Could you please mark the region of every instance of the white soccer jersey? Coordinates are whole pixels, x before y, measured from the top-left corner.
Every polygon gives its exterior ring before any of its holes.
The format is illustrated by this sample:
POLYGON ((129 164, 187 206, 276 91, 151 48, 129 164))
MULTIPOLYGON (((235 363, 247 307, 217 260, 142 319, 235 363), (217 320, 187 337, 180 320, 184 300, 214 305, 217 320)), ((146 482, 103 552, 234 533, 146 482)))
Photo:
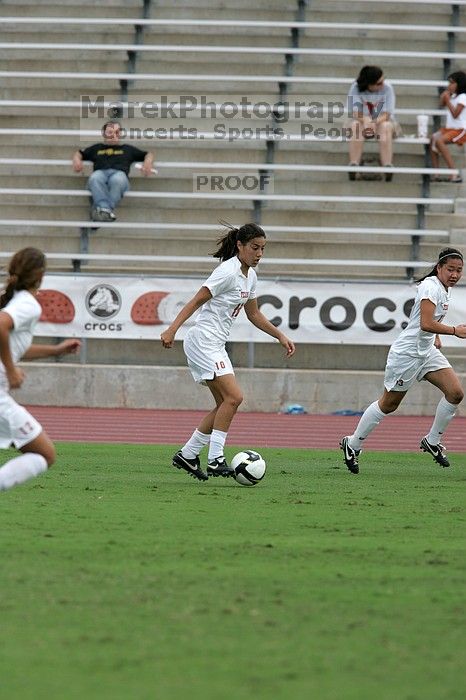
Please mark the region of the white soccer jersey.
POLYGON ((224 344, 228 338, 232 324, 244 305, 249 299, 256 298, 257 275, 253 269, 249 267, 247 277, 242 273, 240 260, 236 256, 218 265, 203 285, 208 288, 212 295, 211 299, 202 306, 196 321, 196 328, 203 331, 224 344))
MULTIPOLYGON (((10 333, 9 339, 10 345, 10 349, 13 361, 16 364, 30 347, 33 338, 35 327, 41 315, 41 306, 32 294, 25 290, 15 292, 13 297, 1 311, 6 312, 12 318, 14 326, 10 333)), ((8 386, 4 366, 0 360, 0 385, 8 386)))
POLYGON ((427 278, 419 284, 415 300, 407 326, 400 334, 391 347, 391 351, 401 355, 420 356, 427 356, 434 346, 435 338, 435 334, 427 331, 422 331, 420 327, 421 307, 421 301, 425 299, 429 300, 435 305, 434 316, 435 320, 441 322, 446 314, 448 310, 450 298, 450 287, 447 291, 436 275, 427 278))

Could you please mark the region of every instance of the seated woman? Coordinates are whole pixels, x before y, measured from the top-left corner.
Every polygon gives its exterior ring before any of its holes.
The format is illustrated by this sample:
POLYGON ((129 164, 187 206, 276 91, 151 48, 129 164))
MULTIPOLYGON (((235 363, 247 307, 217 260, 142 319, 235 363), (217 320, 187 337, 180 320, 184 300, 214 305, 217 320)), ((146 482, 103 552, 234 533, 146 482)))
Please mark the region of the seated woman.
MULTIPOLYGON (((440 104, 446 107, 446 125, 434 133, 431 138, 430 150, 432 167, 439 168, 439 153, 443 156, 448 168, 455 170, 455 165, 447 145, 453 143, 460 146, 466 143, 466 92, 466 72, 458 71, 451 74, 448 78, 448 87, 440 96, 440 104)), ((446 180, 456 183, 462 182, 462 178, 458 170, 446 180)), ((432 180, 442 180, 440 176, 434 176, 432 180)))
MULTIPOLYGON (((395 100, 395 94, 393 88, 389 82, 385 80, 382 69, 377 66, 363 66, 356 80, 352 85, 348 94, 348 114, 352 118, 351 129, 351 136, 349 144, 350 166, 360 165, 365 140, 376 138, 379 143, 380 162, 383 167, 392 166, 392 140, 396 132, 397 125, 394 120, 395 100)), ((392 173, 385 173, 385 181, 392 181, 392 173)), ((356 180, 356 173, 350 171, 349 180, 356 180)))

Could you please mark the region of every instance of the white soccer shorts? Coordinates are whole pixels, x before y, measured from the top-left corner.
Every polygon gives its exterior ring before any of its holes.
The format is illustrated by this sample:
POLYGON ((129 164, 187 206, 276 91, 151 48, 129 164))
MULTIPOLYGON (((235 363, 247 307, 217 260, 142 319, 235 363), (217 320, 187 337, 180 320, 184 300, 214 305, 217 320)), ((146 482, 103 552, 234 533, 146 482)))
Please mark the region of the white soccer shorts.
POLYGON ((183 344, 183 348, 187 359, 188 365, 195 382, 205 385, 206 380, 212 380, 217 376, 221 376, 234 373, 231 361, 225 349, 224 344, 216 345, 212 343, 210 337, 194 326, 188 331, 183 344))
POLYGON ((406 391, 412 386, 414 382, 423 380, 427 373, 446 368, 451 368, 451 365, 444 355, 437 348, 433 348, 427 357, 418 358, 399 354, 390 351, 388 355, 384 379, 384 385, 387 391, 406 391))
POLYGON ((42 431, 42 427, 38 421, 23 407, 18 404, 8 393, 0 389, 0 448, 5 449, 13 445, 18 449, 27 444, 39 436, 42 431))

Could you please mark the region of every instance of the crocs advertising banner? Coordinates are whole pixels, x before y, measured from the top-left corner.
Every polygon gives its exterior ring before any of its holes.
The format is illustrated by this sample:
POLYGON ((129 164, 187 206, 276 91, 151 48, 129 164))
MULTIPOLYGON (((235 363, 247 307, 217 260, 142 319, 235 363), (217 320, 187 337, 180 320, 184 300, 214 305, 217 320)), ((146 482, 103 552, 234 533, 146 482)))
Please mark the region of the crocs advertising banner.
MULTIPOLYGON (((37 336, 139 339, 159 340, 161 332, 167 327, 187 301, 195 295, 205 279, 188 279, 83 275, 74 276, 62 275, 45 275, 38 297, 43 311, 36 329, 37 336)), ((312 343, 390 345, 406 325, 416 292, 416 284, 384 284, 324 282, 278 282, 267 280, 258 280, 257 299, 261 312, 295 342, 312 343)), ((230 337, 232 341, 277 342, 271 337, 255 328, 242 311, 234 321, 230 337)), ((446 323, 456 325, 466 322, 466 287, 453 288, 446 323)), ((457 338, 444 335, 441 342, 446 346, 463 346, 464 342, 457 338)), ((195 319, 194 315, 178 332, 176 338, 181 340, 195 319)))

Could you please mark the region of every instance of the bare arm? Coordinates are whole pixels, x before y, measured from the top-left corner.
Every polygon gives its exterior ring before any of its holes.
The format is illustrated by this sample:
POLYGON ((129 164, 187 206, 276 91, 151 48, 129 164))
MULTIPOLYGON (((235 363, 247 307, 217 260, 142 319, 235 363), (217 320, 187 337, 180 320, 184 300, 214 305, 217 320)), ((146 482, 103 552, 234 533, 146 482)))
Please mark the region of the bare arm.
POLYGON ((435 320, 434 317, 435 305, 429 299, 423 299, 421 302, 421 315, 420 324, 421 330, 439 335, 455 335, 460 338, 466 338, 466 324, 462 324, 457 326, 448 325, 435 320))
POLYGON ((166 348, 171 348, 177 331, 201 306, 212 298, 211 293, 208 288, 203 286, 191 300, 186 303, 170 326, 161 334, 162 345, 166 348))
POLYGON ((78 149, 73 155, 72 160, 72 164, 74 172, 81 173, 83 172, 83 160, 82 155, 78 149))
POLYGON ((441 105, 445 105, 455 120, 460 115, 464 108, 464 105, 460 104, 454 106, 451 100, 451 93, 447 88, 440 96, 440 101, 441 105))
POLYGON ((154 155, 152 152, 148 152, 145 157, 142 165, 141 172, 146 176, 152 175, 151 174, 152 170, 154 161, 154 155))
POLYGON ((263 315, 258 306, 256 297, 249 300, 245 305, 245 313, 253 325, 269 335, 277 339, 286 350, 286 356, 291 357, 295 352, 295 345, 287 336, 280 331, 263 315))
POLYGON ((81 346, 81 341, 77 339, 67 339, 56 345, 36 344, 32 344, 23 356, 22 359, 29 360, 33 360, 53 356, 60 356, 64 354, 76 354, 79 350, 81 346))

